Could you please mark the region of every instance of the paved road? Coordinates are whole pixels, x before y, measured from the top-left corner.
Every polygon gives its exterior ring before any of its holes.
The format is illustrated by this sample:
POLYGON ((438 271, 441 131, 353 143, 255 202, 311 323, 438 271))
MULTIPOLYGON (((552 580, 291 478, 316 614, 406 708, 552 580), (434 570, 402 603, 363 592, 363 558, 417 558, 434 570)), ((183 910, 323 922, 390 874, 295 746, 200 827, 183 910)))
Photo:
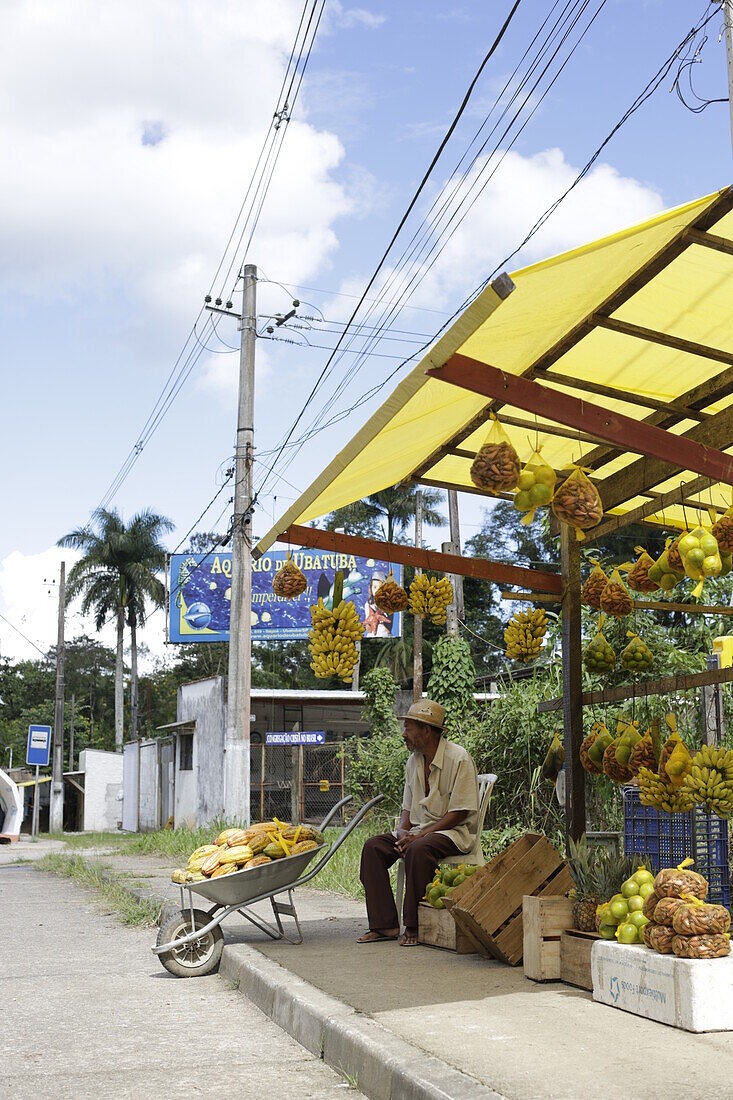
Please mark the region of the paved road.
POLYGON ((170 977, 150 951, 154 930, 123 927, 92 895, 67 882, 24 865, 0 866, 0 911, 2 915, 2 947, 0 951, 0 999, 2 1022, 2 1094, 20 1100, 42 1097, 115 1100, 144 1095, 146 1100, 232 1095, 244 1098, 276 1097, 281 1100, 330 1100, 359 1094, 216 976, 181 980, 170 977))

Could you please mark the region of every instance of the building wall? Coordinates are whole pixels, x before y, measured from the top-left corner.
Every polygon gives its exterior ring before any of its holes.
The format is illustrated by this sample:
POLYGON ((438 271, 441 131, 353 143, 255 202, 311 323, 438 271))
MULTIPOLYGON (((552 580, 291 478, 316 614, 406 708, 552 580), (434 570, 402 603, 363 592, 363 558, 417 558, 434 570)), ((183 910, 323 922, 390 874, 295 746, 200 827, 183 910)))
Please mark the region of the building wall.
POLYGON ((123 758, 122 754, 98 750, 86 749, 79 754, 79 770, 84 772, 84 813, 83 830, 88 831, 115 831, 121 826, 123 805, 121 800, 123 779, 123 758))
POLYGON ((142 832, 149 831, 155 831, 159 826, 158 804, 159 794, 158 740, 146 740, 139 743, 140 762, 139 803, 139 819, 138 830, 142 832))
POLYGON ((177 721, 192 721, 196 723, 193 738, 193 767, 191 771, 180 771, 180 745, 176 756, 176 825, 186 821, 198 825, 207 824, 223 812, 224 798, 224 754, 226 719, 225 682, 221 676, 182 685, 178 690, 177 721))

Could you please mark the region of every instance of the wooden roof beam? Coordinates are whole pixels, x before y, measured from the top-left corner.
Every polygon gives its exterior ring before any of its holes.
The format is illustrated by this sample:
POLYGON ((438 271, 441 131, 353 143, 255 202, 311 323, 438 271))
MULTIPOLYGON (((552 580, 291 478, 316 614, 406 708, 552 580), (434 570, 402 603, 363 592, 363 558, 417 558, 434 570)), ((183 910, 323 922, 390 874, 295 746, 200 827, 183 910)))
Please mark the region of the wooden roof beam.
POLYGON ((596 313, 593 318, 596 326, 616 333, 659 345, 678 351, 730 365, 733 365, 733 352, 715 348, 663 332, 651 329, 600 313, 596 313))
MULTIPOLYGON (((499 399, 505 403, 533 413, 542 414, 565 425, 581 430, 585 427, 622 450, 651 456, 651 462, 669 468, 659 476, 645 477, 641 486, 621 499, 627 499, 647 487, 661 482, 676 469, 687 469, 716 478, 724 483, 733 485, 733 457, 717 449, 718 445, 729 446, 733 440, 733 408, 703 422, 684 435, 674 435, 647 423, 607 410, 524 377, 505 373, 484 363, 456 353, 443 366, 429 369, 429 375, 475 393, 499 399)), ((605 501, 605 487, 613 477, 604 481, 601 493, 606 507, 612 507, 621 500, 605 501)))
POLYGON ((679 503, 686 492, 696 493, 702 491, 715 483, 713 478, 700 477, 689 482, 682 488, 678 487, 665 493, 658 497, 634 508, 621 515, 607 515, 599 525, 586 533, 586 538, 589 542, 603 538, 620 530, 634 523, 641 523, 649 517, 663 512, 665 508, 679 503))
POLYGON ((694 410, 677 402, 667 402, 628 390, 593 382, 575 377, 557 373, 553 370, 545 375, 546 381, 632 404, 639 406, 667 412, 680 419, 687 418, 700 421, 706 418, 711 414, 698 410, 694 410))
POLYGON ((690 228, 687 232, 686 236, 690 243, 696 244, 733 256, 733 241, 721 236, 694 228, 690 228))
POLYGON ((378 540, 292 524, 287 530, 278 535, 278 540, 311 548, 386 560, 392 563, 405 564, 428 570, 433 570, 476 578, 503 585, 520 585, 527 589, 556 594, 561 591, 561 578, 559 574, 477 558, 442 553, 407 545, 383 542, 378 540))

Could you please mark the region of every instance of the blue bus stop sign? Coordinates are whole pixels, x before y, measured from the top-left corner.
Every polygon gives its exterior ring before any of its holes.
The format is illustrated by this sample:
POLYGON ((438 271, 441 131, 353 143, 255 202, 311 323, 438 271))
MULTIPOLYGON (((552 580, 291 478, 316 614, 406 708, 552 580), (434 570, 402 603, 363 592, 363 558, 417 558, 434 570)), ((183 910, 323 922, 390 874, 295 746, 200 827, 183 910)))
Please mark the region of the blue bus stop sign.
POLYGON ((51 747, 51 726, 41 725, 29 725, 26 764, 35 766, 46 767, 49 763, 51 747))

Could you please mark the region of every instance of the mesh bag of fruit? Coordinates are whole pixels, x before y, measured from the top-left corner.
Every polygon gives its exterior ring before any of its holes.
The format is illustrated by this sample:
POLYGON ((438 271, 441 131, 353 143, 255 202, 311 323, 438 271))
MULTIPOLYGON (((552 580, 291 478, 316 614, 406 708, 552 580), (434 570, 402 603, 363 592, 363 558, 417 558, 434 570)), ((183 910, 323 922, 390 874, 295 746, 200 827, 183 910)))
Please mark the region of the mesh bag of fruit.
POLYGON ((643 767, 656 772, 658 763, 651 736, 648 731, 633 748, 628 761, 628 764, 634 774, 638 773, 640 768, 643 767))
POLYGON ((644 900, 642 911, 643 915, 650 920, 653 920, 656 907, 660 899, 653 890, 644 900))
MULTIPOLYGON (((695 936, 713 934, 723 934, 729 931, 731 920, 729 911, 722 905, 701 903, 696 897, 688 900, 677 899, 680 903, 674 912, 672 925, 677 934, 687 936, 695 936)), ((670 901, 673 899, 664 899, 670 901)))
POLYGON ((642 929, 642 935, 645 946, 653 950, 653 945, 651 937, 655 925, 648 923, 642 929))
POLYGON ((712 528, 712 534, 716 538, 719 550, 721 554, 728 554, 733 552, 733 503, 720 518, 715 523, 712 528))
POLYGON ((390 614, 403 611, 407 608, 409 599, 406 590, 395 581, 392 571, 390 570, 388 577, 379 587, 374 595, 374 602, 378 608, 390 614))
POLYGON ((654 570, 655 562, 643 547, 637 546, 635 550, 638 556, 635 563, 625 563, 628 569, 627 578, 628 587, 635 591, 646 593, 656 592, 660 585, 650 577, 650 570, 654 570))
POLYGON ((483 491, 494 493, 509 492, 517 488, 520 475, 520 460, 515 449, 497 418, 491 413, 491 427, 484 443, 473 460, 470 471, 470 476, 474 485, 483 491))
POLYGON ((565 481, 556 489, 552 503, 552 509, 557 519, 576 529, 576 537, 580 540, 584 539, 583 531, 596 526, 602 518, 603 514, 602 502, 598 491, 581 468, 576 466, 565 481))
POLYGON ((676 868, 668 868, 660 871, 654 881, 654 891, 660 898, 671 897, 679 898, 686 894, 704 900, 708 891, 708 883, 702 875, 688 869, 693 860, 687 858, 676 868))
POLYGON ((520 473, 517 485, 517 491, 513 499, 513 505, 516 510, 525 514, 522 520, 522 524, 527 525, 531 524, 535 515, 536 508, 550 503, 555 489, 556 477, 555 471, 540 455, 541 447, 537 446, 520 473))
POLYGON ((654 910, 652 918, 656 924, 663 925, 672 928, 674 916, 678 909, 687 905, 687 902, 680 898, 676 897, 664 897, 659 900, 654 910))
POLYGON ((600 597, 600 607, 604 613, 619 619, 629 615, 633 609, 633 600, 624 584, 617 567, 612 574, 600 597))
POLYGON ((307 589, 307 579, 300 569, 293 563, 289 552, 288 557, 282 568, 275 573, 272 583, 272 589, 275 594, 286 599, 295 599, 307 589))
POLYGON ((620 659, 622 667, 629 672, 644 672, 651 669, 655 660, 650 649, 637 634, 630 631, 626 634, 631 640, 623 650, 620 659))
POLYGON ((703 959, 709 959, 727 956, 730 952, 730 939, 726 934, 712 935, 689 936, 675 935, 672 942, 672 948, 676 956, 684 958, 703 959))
POLYGON ((668 537, 664 549, 648 572, 649 579, 666 592, 670 593, 684 577, 684 570, 681 558, 675 558, 674 567, 671 558, 671 549, 672 539, 668 537))
POLYGON ((556 731, 541 768, 542 775, 546 779, 554 783, 563 767, 565 756, 563 745, 556 731))
POLYGON ((699 582, 691 593, 696 598, 700 596, 705 579, 718 576, 721 572, 723 567, 717 540, 713 534, 702 526, 698 526, 694 530, 683 535, 678 542, 678 548, 684 566, 685 574, 690 578, 699 582))
POLYGON ((666 775, 671 784, 675 787, 680 787, 684 782, 687 776, 691 774, 692 770, 692 758, 687 747, 681 739, 678 739, 676 745, 666 761, 665 768, 666 775))
POLYGON ((588 606, 600 611, 600 598, 603 590, 608 582, 608 578, 600 565, 596 562, 593 569, 584 584, 581 593, 581 602, 588 606))
POLYGON ((627 766, 619 762, 617 755, 620 738, 616 738, 608 747, 605 752, 603 758, 603 772, 611 779, 615 782, 621 784, 628 782, 633 778, 633 774, 627 766))
POLYGON ((587 736, 586 736, 580 747, 579 753, 581 764, 585 771, 591 774, 599 775, 602 769, 594 764, 589 755, 589 751, 598 736, 598 732, 595 726, 587 736))
POLYGON ((605 674, 613 670, 616 662, 616 655, 603 634, 602 630, 603 616, 600 615, 596 634, 586 646, 583 656, 583 662, 589 672, 600 675, 605 674))
POLYGON ((659 953, 664 954, 673 954, 673 949, 672 942, 675 936, 673 929, 666 926, 651 924, 645 927, 652 929, 649 934, 650 946, 659 953))

